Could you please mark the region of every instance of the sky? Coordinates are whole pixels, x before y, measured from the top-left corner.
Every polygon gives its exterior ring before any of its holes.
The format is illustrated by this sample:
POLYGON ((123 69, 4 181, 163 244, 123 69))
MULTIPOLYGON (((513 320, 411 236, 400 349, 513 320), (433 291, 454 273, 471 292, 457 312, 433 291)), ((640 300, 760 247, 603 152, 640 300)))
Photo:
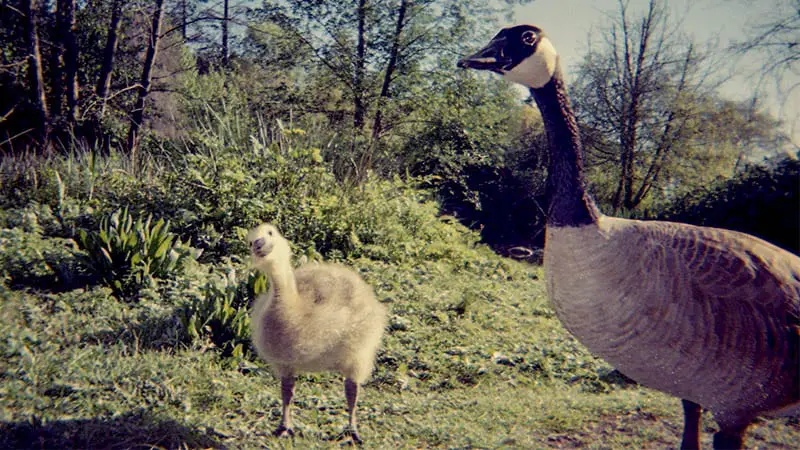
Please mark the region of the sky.
MULTIPOLYGON (((513 24, 526 23, 537 25, 547 33, 560 55, 562 68, 569 80, 588 49, 587 41, 590 31, 599 32, 610 22, 609 14, 618 17, 619 5, 617 0, 534 0, 528 4, 514 9, 513 24)), ((760 17, 768 17, 774 10, 774 0, 667 0, 671 17, 680 28, 697 42, 704 42, 717 37, 721 49, 747 35, 752 24, 760 17)), ((800 146, 800 87, 787 96, 785 92, 779 94, 772 83, 768 83, 766 89, 768 96, 764 104, 768 111, 783 121, 785 130, 796 146, 800 146)), ((752 57, 745 57, 735 60, 729 57, 728 61, 734 62, 736 76, 721 86, 719 93, 724 97, 737 100, 752 99, 759 74, 759 63, 752 57)), ((644 12, 648 4, 648 0, 630 0, 629 7, 634 11, 644 12)), ((800 83, 800 73, 784 81, 784 86, 800 83)), ((602 37, 597 37, 596 42, 601 42, 602 37)))

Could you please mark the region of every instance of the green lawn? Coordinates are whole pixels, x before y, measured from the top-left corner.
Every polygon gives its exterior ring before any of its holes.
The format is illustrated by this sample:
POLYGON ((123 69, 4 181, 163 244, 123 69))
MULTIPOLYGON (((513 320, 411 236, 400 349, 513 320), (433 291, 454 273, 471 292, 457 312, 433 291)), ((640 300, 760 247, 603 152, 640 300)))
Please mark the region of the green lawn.
MULTIPOLYGON (((679 400, 630 384, 589 353, 565 332, 546 303, 541 268, 504 260, 488 254, 474 268, 435 262, 396 266, 363 259, 354 262, 391 310, 390 324, 372 381, 365 386, 360 404, 360 425, 366 448, 675 448, 680 441, 681 417, 679 400)), ((209 344, 178 345, 174 308, 154 294, 129 303, 117 300, 107 288, 96 287, 56 293, 33 286, 1 287, 2 374, 0 420, 0 448, 340 448, 339 434, 346 422, 342 382, 335 374, 301 375, 295 403, 297 439, 279 440, 270 436, 280 417, 279 385, 266 367, 258 361, 221 357, 209 344)), ((790 448, 800 440, 800 425, 785 419, 760 420, 749 433, 750 448, 790 448)), ((707 417, 703 442, 708 447, 715 424, 707 417)))

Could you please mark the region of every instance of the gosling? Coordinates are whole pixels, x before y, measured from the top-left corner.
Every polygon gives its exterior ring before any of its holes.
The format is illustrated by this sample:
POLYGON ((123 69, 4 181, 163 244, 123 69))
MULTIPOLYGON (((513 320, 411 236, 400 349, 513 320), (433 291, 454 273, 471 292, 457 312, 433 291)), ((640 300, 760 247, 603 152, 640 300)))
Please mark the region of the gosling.
POLYGON ((307 264, 293 271, 290 244, 272 224, 262 224, 249 232, 247 238, 254 268, 266 274, 271 282, 268 292, 259 296, 254 303, 251 317, 253 334, 253 342, 259 356, 266 361, 281 380, 282 416, 280 424, 273 434, 280 437, 294 436, 290 404, 294 395, 295 377, 299 372, 336 371, 345 377, 344 385, 350 423, 344 432, 357 444, 363 443, 357 431, 356 413, 359 388, 372 372, 376 354, 386 323, 387 309, 378 302, 371 287, 355 272, 344 266, 329 264, 307 264))

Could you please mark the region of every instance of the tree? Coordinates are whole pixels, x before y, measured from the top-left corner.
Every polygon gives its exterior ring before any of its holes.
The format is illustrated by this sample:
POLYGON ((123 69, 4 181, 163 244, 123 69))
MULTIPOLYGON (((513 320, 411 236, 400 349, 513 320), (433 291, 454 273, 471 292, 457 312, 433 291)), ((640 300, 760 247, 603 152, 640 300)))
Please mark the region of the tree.
POLYGON ((111 84, 111 80, 114 64, 114 60, 117 47, 119 33, 122 15, 122 0, 113 0, 111 15, 106 42, 103 53, 102 64, 96 87, 96 94, 99 103, 97 117, 101 119, 105 115, 106 104, 111 84))
MULTIPOLYGON (((184 40, 199 43, 198 51, 202 55, 214 54, 210 59, 214 65, 225 69, 230 69, 230 61, 235 45, 234 25, 242 25, 241 17, 246 9, 243 5, 249 2, 245 0, 233 3, 229 0, 221 0, 199 11, 194 17, 183 19, 185 25, 179 25, 184 30, 188 24, 194 24, 204 31, 197 36, 187 36, 184 40), (221 8, 220 12, 217 8, 221 8)), ((190 14, 193 9, 191 4, 185 5, 186 0, 181 0, 179 15, 190 14)), ((199 3, 211 3, 211 0, 199 0, 199 3)))
POLYGON ((159 41, 161 37, 161 27, 164 14, 164 0, 156 0, 152 20, 149 39, 139 87, 138 88, 138 97, 134 108, 131 114, 131 120, 127 143, 128 152, 134 157, 138 145, 140 129, 142 125, 146 100, 150 92, 153 68, 157 57, 159 41))
POLYGON ((49 131, 49 112, 47 104, 43 71, 43 67, 39 43, 39 38, 37 28, 37 4, 35 0, 23 0, 20 5, 25 21, 25 33, 28 55, 28 75, 31 88, 31 97, 36 116, 36 129, 38 136, 43 144, 47 142, 49 131))
POLYGON ((309 87, 322 80, 327 84, 317 84, 324 91, 314 95, 324 96, 329 92, 344 93, 330 117, 338 122, 340 114, 346 114, 353 126, 345 133, 354 137, 351 150, 344 158, 355 173, 363 175, 382 159, 394 159, 382 141, 403 124, 414 122, 420 127, 422 118, 414 117, 413 112, 424 108, 432 92, 429 88, 432 72, 442 70, 451 76, 457 55, 461 54, 466 46, 487 34, 496 32, 497 23, 507 9, 508 3, 471 0, 359 0, 351 3, 338 0, 288 0, 283 8, 272 7, 261 9, 259 20, 276 23, 309 49, 315 63, 311 73, 317 78, 309 80, 309 87))
MULTIPOLYGON (((800 0, 772 0, 770 12, 764 15, 752 15, 751 26, 743 33, 745 37, 731 46, 731 50, 738 55, 747 55, 756 60, 761 68, 754 96, 762 96, 770 91, 764 89, 764 82, 768 80, 774 82, 776 98, 783 101, 785 106, 790 104, 791 99, 798 99, 796 90, 800 87, 798 76, 800 72, 800 0)), ((797 116, 798 111, 790 106, 784 117, 789 122, 789 126, 796 127, 800 122, 797 116)))
POLYGON ((380 92, 378 97, 372 131, 372 138, 374 142, 379 138, 382 131, 383 107, 385 102, 389 96, 389 90, 398 62, 400 55, 400 49, 401 41, 406 25, 406 15, 410 0, 401 0, 400 5, 397 11, 397 16, 395 30, 391 40, 391 48, 389 53, 389 57, 384 74, 380 92))
POLYGON ((230 56, 229 43, 230 14, 229 5, 229 0, 223 0, 223 16, 221 20, 221 25, 222 31, 221 36, 222 66, 226 69, 229 65, 229 60, 230 56))
POLYGON ((739 53, 747 53, 755 55, 763 62, 763 74, 781 79, 785 74, 796 71, 800 62, 800 0, 773 0, 774 6, 771 14, 757 18, 746 34, 746 38, 733 44, 732 49, 739 53))
POLYGON ((65 51, 63 65, 66 84, 67 112, 67 120, 70 125, 74 125, 78 116, 79 86, 78 79, 78 57, 79 51, 75 35, 76 27, 75 12, 76 4, 75 0, 60 0, 59 7, 61 21, 59 34, 63 40, 65 51))
POLYGON ((76 22, 75 18, 76 6, 75 0, 56 0, 54 37, 51 68, 50 69, 52 106, 50 113, 55 118, 63 118, 66 126, 72 129, 78 118, 79 87, 78 82, 78 47, 76 37, 76 22), (66 115, 63 106, 64 97, 67 103, 66 115))
POLYGON ((672 26, 663 0, 650 0, 644 15, 634 20, 627 1, 620 0, 618 16, 604 32, 605 39, 598 48, 591 40, 589 53, 580 67, 574 88, 579 120, 597 133, 587 146, 587 163, 602 166, 614 174, 613 193, 609 201, 613 213, 637 208, 665 176, 663 171, 692 134, 690 123, 695 114, 698 99, 708 94, 713 87, 709 75, 714 67, 708 53, 703 51, 688 37, 677 32, 672 26))

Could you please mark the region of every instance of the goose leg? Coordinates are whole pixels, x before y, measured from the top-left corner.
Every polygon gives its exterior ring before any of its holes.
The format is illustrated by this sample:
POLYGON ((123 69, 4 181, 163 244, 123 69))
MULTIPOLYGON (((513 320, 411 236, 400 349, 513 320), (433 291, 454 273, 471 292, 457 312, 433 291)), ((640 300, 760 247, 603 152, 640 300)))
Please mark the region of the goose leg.
POLYGON ((345 395, 346 397, 349 415, 349 425, 346 434, 350 434, 354 443, 361 445, 363 442, 357 431, 357 424, 356 413, 359 387, 358 383, 348 378, 345 378, 345 395))
POLYGON ((282 415, 280 425, 273 433, 273 435, 279 437, 294 436, 294 432, 292 426, 291 405, 294 393, 295 379, 293 374, 290 374, 281 376, 282 411, 282 415))
POLYGON ((748 425, 736 426, 727 427, 721 426, 721 430, 714 435, 713 444, 714 450, 738 450, 743 448, 744 434, 748 425))
POLYGON ((680 450, 699 450, 699 438, 701 419, 701 406, 688 400, 682 400, 684 415, 684 424, 683 435, 680 450))

